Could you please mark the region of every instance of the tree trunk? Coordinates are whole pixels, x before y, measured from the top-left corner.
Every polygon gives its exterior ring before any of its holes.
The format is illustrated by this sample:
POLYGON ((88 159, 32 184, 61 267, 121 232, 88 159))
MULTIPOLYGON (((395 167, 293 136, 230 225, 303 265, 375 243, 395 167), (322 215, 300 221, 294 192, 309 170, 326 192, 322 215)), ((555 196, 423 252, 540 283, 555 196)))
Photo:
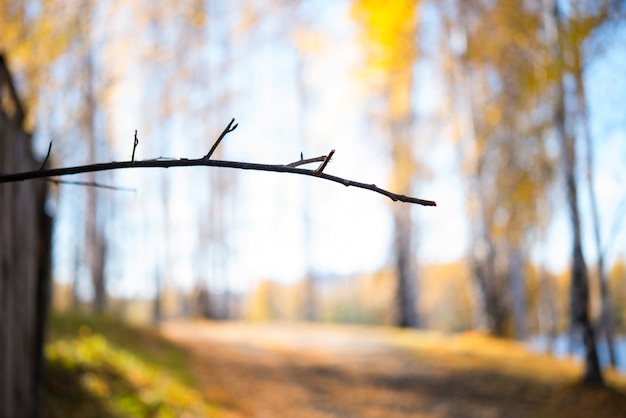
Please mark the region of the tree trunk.
POLYGON ((473 276, 476 289, 478 294, 478 298, 481 305, 481 320, 478 327, 485 329, 490 334, 496 336, 505 336, 506 332, 506 318, 507 318, 503 292, 501 292, 494 266, 494 252, 492 246, 479 239, 471 256, 473 267, 473 276), (482 243, 489 248, 483 248, 482 243))
MULTIPOLYGON (((477 158, 474 164, 473 173, 469 178, 468 188, 470 192, 468 196, 468 206, 474 209, 467 212, 470 218, 472 246, 468 256, 471 263, 473 288, 476 296, 475 321, 477 328, 484 330, 493 335, 503 336, 505 334, 506 312, 503 296, 499 291, 498 279, 495 269, 495 248, 488 229, 491 216, 486 206, 487 199, 484 192, 483 158, 477 158)), ((454 101, 460 100, 456 106, 465 107, 469 113, 466 127, 459 121, 457 128, 459 132, 464 131, 467 136, 468 147, 471 149, 477 146, 479 140, 476 127, 477 123, 476 107, 474 103, 472 74, 470 70, 467 55, 468 38, 466 25, 468 19, 467 5, 462 2, 458 5, 461 17, 459 31, 454 34, 460 42, 454 46, 454 54, 458 63, 453 71, 453 84, 458 84, 460 90, 467 95, 463 100, 462 95, 455 96, 454 101)))
MULTIPOLYGON (((571 330, 574 335, 581 333, 585 350, 585 369, 583 382, 593 384, 604 384, 598 358, 594 330, 589 314, 589 286, 588 273, 582 249, 581 225, 578 207, 577 185, 575 172, 576 160, 576 151, 575 136, 567 132, 565 115, 566 109, 564 80, 560 79, 557 85, 557 108, 555 114, 555 123, 560 142, 562 159, 566 185, 567 199, 573 236, 571 292, 570 308, 571 318, 571 330)), ((559 11, 556 1, 553 10, 557 29, 556 33, 557 37, 555 45, 557 49, 557 59, 559 63, 561 79, 565 74, 563 60, 562 34, 563 30, 562 15, 559 11)))
MULTIPOLYGON (((557 331, 557 317, 555 305, 556 295, 552 281, 545 267, 545 263, 542 259, 538 267, 539 295, 538 322, 539 334, 545 335, 548 340, 547 347, 547 352, 553 353, 553 345, 556 339, 557 331)), ((539 242, 545 242, 545 238, 541 238, 539 242)))
POLYGON ((603 379, 600 367, 597 353, 594 329, 589 316, 589 291, 587 270, 583 255, 580 239, 580 232, 573 234, 579 238, 574 238, 571 289, 570 309, 571 315, 571 332, 575 337, 581 333, 585 351, 585 368, 583 382, 591 384, 603 384, 603 379))
MULTIPOLYGON (((394 232, 394 260, 397 277, 396 299, 397 307, 397 326, 413 328, 420 326, 419 316, 416 307, 417 294, 416 289, 417 284, 416 263, 413 238, 414 234, 414 224, 412 218, 410 205, 394 205, 393 210, 394 232)), ((400 110, 393 116, 390 122, 391 143, 391 157, 394 167, 391 177, 391 183, 394 189, 407 194, 411 192, 417 165, 413 153, 413 148, 411 132, 412 120, 410 102, 404 102, 400 110)), ((391 92, 387 96, 392 97, 391 92)), ((407 83, 409 88, 411 83, 407 83)))
POLYGON ((412 223, 410 217, 410 206, 406 205, 396 205, 394 209, 394 219, 395 239, 394 246, 395 262, 397 278, 397 325, 401 327, 415 328, 419 326, 419 318, 416 309, 415 299, 416 295, 416 278, 414 264, 412 247, 412 223))
POLYGON ((583 129, 583 134, 585 139, 586 153, 586 178, 590 200, 593 225, 593 233, 597 256, 597 277, 599 285, 601 300, 601 310, 600 317, 598 321, 598 330, 606 339, 610 363, 614 369, 617 363, 614 341, 614 333, 611 309, 609 284, 605 269, 604 252, 602 245, 600 233, 600 223, 598 205, 593 179, 593 165, 594 167, 593 149, 586 102, 586 92, 583 78, 583 74, 580 53, 576 54, 574 73, 574 77, 576 81, 576 90, 578 113, 583 129))
MULTIPOLYGON (((312 245, 313 231, 310 211, 311 193, 310 182, 307 181, 302 184, 303 191, 302 220, 304 229, 303 234, 305 269, 304 310, 304 318, 308 321, 313 321, 317 319, 317 286, 315 274, 313 270, 312 255, 312 245)), ((301 52, 296 49, 296 63, 298 103, 300 104, 298 116, 299 128, 299 140, 301 149, 306 149, 308 141, 308 129, 307 118, 309 110, 309 94, 306 83, 305 76, 305 57, 301 52)))
MULTIPOLYGON (((104 269, 107 243, 99 224, 102 211, 102 202, 98 202, 98 196, 96 187, 88 187, 87 192, 87 199, 85 220, 86 224, 86 259, 91 278, 94 293, 93 306, 94 312, 102 312, 106 305, 106 291, 104 269)), ((98 160, 98 145, 96 127, 96 120, 98 101, 96 96, 94 54, 91 45, 87 45, 84 58, 85 90, 84 105, 81 123, 86 136, 88 158, 91 164, 98 160)), ((91 18, 91 5, 87 5, 86 17, 91 18)), ((89 173, 88 181, 95 182, 95 173, 89 173)))
MULTIPOLYGON (((95 312, 102 312, 106 306, 106 291, 104 271, 104 266, 106 254, 106 241, 99 227, 98 220, 100 217, 102 206, 98 201, 97 190, 94 186, 87 189, 86 237, 86 259, 91 278, 94 293, 93 308, 95 312)), ((91 141, 96 141, 92 132, 89 148, 90 157, 95 158, 95 144, 91 141)), ((91 172, 89 181, 94 181, 94 176, 91 172)), ((92 125, 89 129, 93 129, 92 125)))
POLYGON ((163 317, 162 300, 163 286, 162 282, 161 273, 159 269, 155 274, 155 297, 153 303, 152 321, 154 324, 158 324, 162 321, 163 317))
POLYGON ((482 309, 484 322, 482 325, 489 334, 497 336, 506 336, 507 311, 506 294, 500 281, 501 278, 496 270, 496 253, 493 240, 489 233, 489 228, 491 213, 486 206, 483 190, 482 169, 478 161, 477 171, 472 182, 472 186, 476 203, 476 213, 473 221, 474 235, 473 239, 474 247, 471 255, 472 259, 474 280, 482 302, 482 309))
POLYGON ((91 259, 90 260, 90 268, 93 285, 94 293, 93 307, 94 311, 100 313, 104 311, 106 307, 106 291, 104 269, 104 265, 106 254, 106 243, 104 238, 97 231, 95 236, 94 234, 90 243, 90 247, 89 251, 91 259))
POLYGON ((508 275, 510 282, 510 287, 512 306, 513 319, 515 328, 515 338, 521 340, 527 338, 526 315, 526 298, 524 282, 523 267, 523 259, 521 249, 517 248, 510 251, 509 258, 509 270, 508 275))
POLYGON ((582 250, 581 230, 577 198, 577 185, 575 175, 575 151, 574 137, 567 134, 565 127, 564 110, 564 93, 561 85, 559 102, 556 119, 557 129, 559 133, 564 166, 567 196, 567 202, 570 214, 571 227, 573 232, 572 267, 570 310, 571 316, 571 331, 575 335, 581 332, 585 350, 585 366, 584 383, 603 383, 596 347, 594 331, 589 315, 589 284, 587 268, 582 250))

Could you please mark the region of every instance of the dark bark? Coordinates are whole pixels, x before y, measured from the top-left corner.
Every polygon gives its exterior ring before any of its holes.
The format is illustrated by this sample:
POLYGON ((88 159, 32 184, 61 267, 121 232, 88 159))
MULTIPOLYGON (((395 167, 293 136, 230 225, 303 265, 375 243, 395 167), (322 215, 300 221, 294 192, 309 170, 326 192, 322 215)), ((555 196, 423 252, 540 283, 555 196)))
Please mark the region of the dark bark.
MULTIPOLYGON (((44 355, 43 348, 45 343, 48 314, 51 297, 51 249, 52 227, 52 218, 46 213, 45 208, 46 193, 42 193, 37 204, 41 210, 39 220, 39 227, 40 233, 37 248, 38 267, 37 278, 36 320, 35 331, 35 345, 36 349, 35 353, 36 359, 35 366, 36 382, 43 382, 44 368, 44 355)), ((37 416, 41 415, 41 407, 43 399, 43 387, 40 385, 36 394, 35 407, 34 415, 37 416)))

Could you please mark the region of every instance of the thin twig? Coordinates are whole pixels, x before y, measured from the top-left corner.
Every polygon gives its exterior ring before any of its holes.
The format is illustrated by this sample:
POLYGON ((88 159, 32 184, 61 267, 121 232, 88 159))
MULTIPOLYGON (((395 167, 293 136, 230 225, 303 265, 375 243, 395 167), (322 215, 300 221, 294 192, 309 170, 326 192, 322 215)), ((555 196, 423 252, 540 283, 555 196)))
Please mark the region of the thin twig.
POLYGON ((204 157, 204 159, 210 159, 212 155, 222 140, 226 135, 227 134, 233 131, 237 128, 238 124, 232 125, 234 123, 235 119, 234 117, 220 135, 209 151, 204 157))
POLYGON ((52 139, 49 144, 48 150, 45 158, 39 170, 44 170, 46 164, 50 156, 51 152, 52 144, 52 139))
POLYGON ((296 167, 298 166, 316 162, 323 162, 326 158, 326 156, 318 156, 320 157, 316 157, 307 159, 303 159, 288 164, 285 166, 292 167, 296 167))
POLYGON ((333 150, 329 151, 331 152, 326 157, 320 166, 316 169, 316 173, 319 174, 321 174, 325 168, 335 152, 334 148, 333 150))
POLYGON ((227 168, 262 171, 290 173, 315 177, 353 187, 370 190, 386 196, 394 201, 399 201, 427 206, 436 206, 436 202, 393 193, 378 187, 374 184, 366 184, 323 173, 317 173, 316 171, 283 165, 279 165, 225 161, 201 158, 197 159, 150 160, 103 163, 71 167, 0 175, 0 183, 14 182, 38 178, 42 178, 118 169, 139 168, 160 168, 195 166, 222 167, 227 168))
POLYGON ((135 156, 135 154, 136 148, 139 142, 138 139, 137 134, 137 130, 135 130, 134 139, 133 151, 132 152, 131 162, 134 162, 135 156))
POLYGON ((46 179, 48 182, 56 184, 74 185, 85 186, 100 188, 108 189, 117 191, 136 192, 136 189, 130 188, 122 187, 107 185, 95 182, 72 181, 66 180, 50 179, 46 179))

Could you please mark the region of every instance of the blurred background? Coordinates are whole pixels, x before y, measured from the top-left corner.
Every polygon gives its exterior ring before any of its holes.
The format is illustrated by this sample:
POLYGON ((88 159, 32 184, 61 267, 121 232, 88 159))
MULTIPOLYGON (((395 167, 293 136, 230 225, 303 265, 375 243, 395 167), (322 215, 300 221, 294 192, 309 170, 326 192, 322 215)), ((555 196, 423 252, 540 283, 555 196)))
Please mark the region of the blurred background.
POLYGON ((52 140, 49 168, 131 159, 135 129, 139 140, 135 159, 202 157, 234 116, 240 126, 221 143, 213 159, 280 164, 337 152, 324 172, 438 202, 435 208, 392 202, 380 195, 307 177, 206 167, 121 170, 64 178, 116 186, 121 190, 53 184, 47 207, 53 218, 53 302, 56 309, 83 308, 111 312, 140 323, 193 315, 219 319, 336 321, 453 330, 481 329, 500 336, 522 339, 544 335, 554 342, 570 327, 572 249, 580 244, 589 276, 591 316, 601 335, 626 330, 626 120, 626 10, 622 1, 470 1, 258 0, 156 2, 144 0, 2 0, 0 10, 0 43, 28 112, 26 122, 42 161, 52 140))

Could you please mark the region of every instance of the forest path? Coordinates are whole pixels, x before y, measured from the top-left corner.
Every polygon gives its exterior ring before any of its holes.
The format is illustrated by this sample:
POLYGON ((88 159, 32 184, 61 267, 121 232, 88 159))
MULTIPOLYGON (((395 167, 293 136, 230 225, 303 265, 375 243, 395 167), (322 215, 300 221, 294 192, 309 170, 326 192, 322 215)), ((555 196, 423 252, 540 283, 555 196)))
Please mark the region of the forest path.
POLYGON ((626 396, 613 389, 589 389, 574 384, 577 377, 571 366, 529 353, 517 345, 486 340, 478 336, 467 336, 460 345, 459 338, 439 334, 381 328, 315 324, 259 324, 174 321, 163 324, 161 334, 190 350, 192 363, 202 391, 218 407, 217 417, 364 417, 512 417, 557 416, 579 417, 618 416, 626 410, 626 396), (547 364, 551 370, 548 374, 545 370, 547 364), (481 355, 474 354, 477 346, 481 355))

